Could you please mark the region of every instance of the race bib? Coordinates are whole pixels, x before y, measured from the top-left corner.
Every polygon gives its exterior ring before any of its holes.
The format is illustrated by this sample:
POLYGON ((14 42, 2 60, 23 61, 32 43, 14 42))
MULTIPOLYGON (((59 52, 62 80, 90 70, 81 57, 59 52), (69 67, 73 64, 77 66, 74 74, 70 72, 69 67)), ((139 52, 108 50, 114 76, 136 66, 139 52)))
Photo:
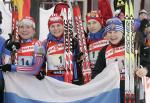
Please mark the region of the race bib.
POLYGON ((48 55, 47 59, 48 65, 48 69, 51 70, 60 70, 57 68, 61 67, 64 67, 64 54, 54 54, 52 55, 48 55))
POLYGON ((33 56, 19 56, 18 59, 18 65, 23 66, 32 66, 33 64, 33 56))

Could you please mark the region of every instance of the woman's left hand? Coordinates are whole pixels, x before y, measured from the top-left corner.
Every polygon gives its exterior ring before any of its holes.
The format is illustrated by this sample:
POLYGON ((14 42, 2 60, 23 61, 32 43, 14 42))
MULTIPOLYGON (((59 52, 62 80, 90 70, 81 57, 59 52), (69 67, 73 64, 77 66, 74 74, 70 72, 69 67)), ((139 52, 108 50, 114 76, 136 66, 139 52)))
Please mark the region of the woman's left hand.
POLYGON ((136 72, 136 75, 141 78, 147 75, 148 71, 147 68, 138 68, 136 72))

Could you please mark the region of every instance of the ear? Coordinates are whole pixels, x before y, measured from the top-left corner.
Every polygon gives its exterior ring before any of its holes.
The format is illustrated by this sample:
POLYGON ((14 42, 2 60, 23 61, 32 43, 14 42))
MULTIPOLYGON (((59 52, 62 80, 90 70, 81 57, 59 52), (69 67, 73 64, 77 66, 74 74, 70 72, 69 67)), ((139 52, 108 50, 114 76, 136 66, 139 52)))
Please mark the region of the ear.
POLYGON ((34 27, 33 30, 33 34, 36 34, 36 31, 34 27))

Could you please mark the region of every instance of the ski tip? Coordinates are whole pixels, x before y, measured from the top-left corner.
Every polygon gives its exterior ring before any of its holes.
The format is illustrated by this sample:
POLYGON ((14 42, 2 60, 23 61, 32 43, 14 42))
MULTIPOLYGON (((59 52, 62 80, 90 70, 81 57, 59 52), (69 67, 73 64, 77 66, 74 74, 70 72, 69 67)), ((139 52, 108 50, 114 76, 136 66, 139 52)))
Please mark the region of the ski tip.
POLYGON ((125 17, 128 18, 129 16, 129 5, 127 1, 125 3, 125 17))
POLYGON ((78 5, 74 5, 73 11, 74 15, 74 16, 78 16, 82 13, 80 11, 80 7, 78 5))
POLYGON ((54 13, 56 13, 60 15, 61 12, 63 8, 68 9, 69 7, 70 6, 66 3, 61 2, 57 3, 54 9, 54 13))

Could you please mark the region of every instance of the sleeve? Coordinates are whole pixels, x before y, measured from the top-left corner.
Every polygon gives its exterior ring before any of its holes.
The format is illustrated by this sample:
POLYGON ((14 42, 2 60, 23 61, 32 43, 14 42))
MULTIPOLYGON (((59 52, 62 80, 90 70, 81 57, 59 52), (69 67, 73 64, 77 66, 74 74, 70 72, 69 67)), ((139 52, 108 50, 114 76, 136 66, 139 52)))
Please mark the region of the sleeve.
POLYGON ((0 35, 0 44, 1 42, 0 47, 0 66, 2 63, 2 57, 4 52, 5 46, 5 39, 3 39, 0 35))
POLYGON ((142 66, 146 66, 147 68, 147 65, 150 65, 150 47, 147 46, 143 44, 144 45, 141 45, 140 49, 141 47, 140 52, 140 63, 142 66))
POLYGON ((101 73, 106 66, 106 62, 105 53, 107 46, 106 46, 102 48, 98 55, 98 57, 96 63, 94 67, 94 69, 92 69, 92 79, 96 77, 99 73, 101 73))
POLYGON ((11 64, 12 63, 11 60, 11 51, 6 48, 5 46, 6 46, 9 39, 7 40, 3 43, 2 56, 2 64, 11 64))
POLYGON ((136 32, 135 39, 134 40, 134 44, 135 50, 138 50, 139 48, 139 32, 136 32))
MULTIPOLYGON (((145 58, 144 57, 145 61, 143 59, 141 60, 145 62, 145 64, 142 62, 141 64, 142 66, 147 68, 148 72, 146 76, 149 77, 150 77, 150 62, 148 63, 147 64, 146 60, 149 61, 150 61, 150 60, 147 59, 149 58, 145 58), (143 64, 144 64, 144 65, 143 66, 143 64)), ((141 58, 140 57, 140 59, 141 59, 141 58)), ((141 61, 140 60, 140 62, 141 62, 141 61)))
POLYGON ((74 38, 73 41, 73 67, 74 65, 73 74, 73 79, 74 77, 73 83, 76 84, 82 84, 82 76, 83 78, 82 73, 82 69, 80 65, 81 64, 77 62, 78 60, 78 56, 80 53, 79 49, 78 44, 77 38, 74 38))
POLYGON ((4 51, 2 55, 2 64, 11 64, 12 63, 11 60, 11 51, 10 51, 6 49, 4 49, 4 51))
POLYGON ((150 47, 148 46, 143 43, 141 43, 140 46, 140 65, 143 65, 141 66, 146 67, 148 71, 147 76, 150 77, 150 47))
POLYGON ((150 77, 150 48, 145 45, 144 43, 144 39, 143 35, 145 35, 141 32, 137 32, 135 38, 135 42, 134 40, 135 44, 135 50, 141 51, 140 52, 140 65, 141 65, 147 68, 148 69, 148 73, 147 76, 150 77))
POLYGON ((34 46, 34 55, 33 59, 34 57, 33 61, 33 65, 31 66, 18 66, 12 65, 12 66, 11 70, 14 71, 19 72, 30 75, 37 75, 39 72, 42 66, 44 60, 45 52, 44 46, 42 46, 41 42, 36 42, 34 46))
POLYGON ((146 76, 149 77, 150 77, 150 64, 147 69, 148 69, 148 72, 146 76))

